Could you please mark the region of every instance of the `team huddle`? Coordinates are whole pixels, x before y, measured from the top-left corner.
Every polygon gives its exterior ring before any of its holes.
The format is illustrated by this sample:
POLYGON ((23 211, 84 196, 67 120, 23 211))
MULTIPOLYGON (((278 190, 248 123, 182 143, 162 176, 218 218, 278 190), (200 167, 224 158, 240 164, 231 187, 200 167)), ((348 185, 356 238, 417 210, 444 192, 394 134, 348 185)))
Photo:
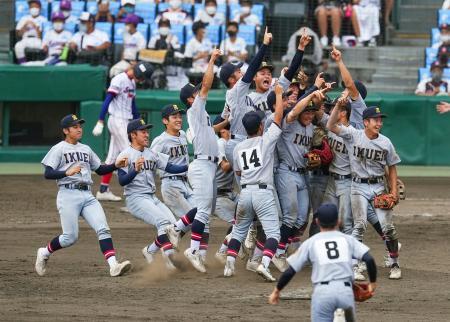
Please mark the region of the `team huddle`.
POLYGON ((277 281, 269 269, 271 262, 282 274, 268 302, 277 304, 280 291, 308 261, 313 267, 312 320, 328 322, 337 307, 354 316, 353 282, 366 280, 366 270, 370 281, 369 288, 372 293, 375 288, 376 267, 367 247, 362 242, 369 221, 386 246, 385 266, 390 268, 389 279, 401 279, 401 273, 398 258, 400 246, 393 220, 393 208, 398 202, 398 194, 396 165, 401 161, 391 141, 380 133, 384 116, 379 107, 367 107, 364 100, 368 92, 362 83, 353 80, 342 59, 340 51, 333 47, 331 56, 339 68, 344 89, 337 99, 331 101, 326 94, 335 84, 326 83, 320 73, 311 88, 301 88, 297 78, 305 48, 311 40, 305 31, 302 35, 295 56, 276 81, 272 77, 274 67, 264 61, 273 36, 266 29, 262 45, 249 64, 245 73, 241 72, 242 64, 228 62, 221 66, 218 76, 226 87, 225 106, 222 114, 212 121, 206 109, 208 93, 214 79, 214 66, 221 53, 217 48, 213 51, 201 84, 188 84, 180 89, 180 99, 187 109, 171 104, 163 107, 161 117, 166 130, 150 143, 148 131, 152 126, 140 119, 135 102, 135 84, 151 76, 152 68, 149 63, 140 63, 112 79, 94 135, 102 134, 104 117, 109 112, 108 127, 112 137, 105 165, 88 146, 81 143, 83 120, 74 115, 65 116, 60 123, 66 139, 53 147, 42 161, 47 179, 56 179, 58 187, 57 204, 63 232, 37 251, 36 270, 42 277, 46 272, 48 259, 52 253, 76 242, 78 235, 78 216, 82 216, 97 234, 101 250, 110 267, 111 276, 123 275, 132 267, 130 261, 118 262, 106 218, 98 200, 115 200, 108 187, 112 172, 117 171, 119 183, 123 186, 127 209, 135 217, 157 228, 157 237, 141 250, 146 261, 151 264, 157 254, 161 254, 168 269, 175 270, 179 264, 175 256, 184 235, 191 231, 190 245, 183 254, 198 272, 206 272, 206 256, 208 248, 210 218, 215 214, 230 225, 215 256, 224 266, 224 277, 237 275, 235 264, 237 258, 247 260, 246 269, 255 272, 268 282, 277 281), (102 185, 96 199, 91 192, 91 170, 102 176, 102 185), (160 176, 162 201, 156 197, 156 175, 160 176), (188 143, 193 144, 194 158, 189 164, 188 143), (182 130, 184 113, 190 128, 186 133, 182 130), (253 81, 257 87, 255 91, 249 90, 253 81))

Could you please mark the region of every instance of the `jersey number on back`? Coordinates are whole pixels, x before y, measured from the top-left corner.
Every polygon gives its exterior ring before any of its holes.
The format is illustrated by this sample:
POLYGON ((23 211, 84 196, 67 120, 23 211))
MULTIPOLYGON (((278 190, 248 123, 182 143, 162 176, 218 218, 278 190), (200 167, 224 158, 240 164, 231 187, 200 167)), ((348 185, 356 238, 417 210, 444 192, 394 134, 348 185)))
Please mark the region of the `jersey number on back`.
POLYGON ((345 238, 339 237, 334 238, 326 240, 320 240, 316 242, 314 246, 318 259, 320 265, 336 263, 341 262, 346 262, 350 260, 349 248, 348 243, 345 238))
POLYGON ((261 148, 258 147, 249 149, 242 151, 240 157, 241 157, 240 161, 241 161, 242 170, 244 171, 248 170, 252 170, 261 166, 261 154, 260 149, 261 148))

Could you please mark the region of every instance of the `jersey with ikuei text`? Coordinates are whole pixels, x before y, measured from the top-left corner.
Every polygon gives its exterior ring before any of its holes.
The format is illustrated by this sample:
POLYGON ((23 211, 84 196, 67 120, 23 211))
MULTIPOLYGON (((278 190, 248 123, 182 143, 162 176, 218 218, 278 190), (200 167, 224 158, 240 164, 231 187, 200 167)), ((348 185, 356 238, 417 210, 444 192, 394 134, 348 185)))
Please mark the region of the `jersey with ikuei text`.
POLYGON ((91 171, 100 168, 101 162, 97 155, 92 150, 89 146, 78 142, 77 144, 71 144, 65 141, 61 141, 61 142, 52 147, 41 162, 45 166, 49 166, 53 169, 59 171, 66 171, 70 168, 77 165, 81 166, 81 172, 77 174, 59 179, 57 181, 58 186, 69 184, 86 184, 91 185, 93 182, 91 176, 91 171))
POLYGON ((129 196, 133 194, 144 194, 155 193, 156 189, 155 180, 155 173, 157 169, 163 170, 166 168, 168 161, 168 155, 152 151, 150 148, 146 148, 142 151, 133 148, 130 145, 128 148, 121 152, 117 159, 128 157, 128 166, 120 169, 127 173, 136 168, 135 165, 139 158, 144 157, 144 163, 141 169, 133 180, 129 184, 124 187, 124 195, 129 196))
POLYGON ((314 284, 336 280, 353 281, 352 259, 360 259, 369 251, 368 247, 349 235, 344 234, 338 231, 329 231, 327 232, 321 232, 306 240, 296 252, 287 259, 290 266, 298 273, 307 263, 312 263, 312 274, 311 279, 314 284))
MULTIPOLYGON (((160 135, 154 139, 151 145, 151 149, 156 152, 159 152, 168 155, 169 159, 168 159, 171 164, 180 165, 189 165, 189 160, 188 145, 186 136, 185 132, 181 130, 178 136, 170 135, 165 131, 160 135)), ((160 178, 170 177, 175 175, 167 172, 163 170, 158 171, 160 178)), ((175 174, 178 176, 185 176, 188 174, 185 172, 175 174)))
POLYGON ((392 143, 386 136, 379 134, 377 138, 372 140, 367 137, 364 130, 357 130, 351 126, 347 127, 340 125, 339 127, 340 131, 338 135, 343 138, 347 146, 349 155, 352 174, 352 176, 361 178, 380 177, 385 175, 385 166, 391 166, 400 163, 400 159, 392 143))
POLYGON ((241 171, 240 185, 264 184, 273 185, 273 176, 274 154, 276 143, 282 132, 280 128, 276 123, 272 123, 268 129, 263 135, 247 139, 237 144, 234 150, 234 157, 233 166, 235 171, 241 171))

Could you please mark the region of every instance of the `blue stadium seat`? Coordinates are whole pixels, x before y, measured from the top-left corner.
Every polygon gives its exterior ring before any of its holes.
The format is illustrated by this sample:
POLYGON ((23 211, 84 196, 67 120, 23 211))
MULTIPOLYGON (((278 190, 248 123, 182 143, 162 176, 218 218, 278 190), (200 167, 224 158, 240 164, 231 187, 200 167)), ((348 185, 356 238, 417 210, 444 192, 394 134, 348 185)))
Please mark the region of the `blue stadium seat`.
MULTIPOLYGON (((176 24, 172 25, 171 26, 171 33, 177 37, 179 41, 180 45, 184 45, 186 43, 185 32, 185 26, 181 24, 176 24)), ((151 37, 157 35, 158 33, 158 28, 157 24, 153 23, 150 27, 150 33, 151 37)), ((188 28, 187 26, 186 29, 188 28)))
POLYGON ((111 42, 112 40, 112 23, 106 22, 98 22, 95 24, 95 28, 99 30, 103 31, 108 34, 111 42))
POLYGON ((450 68, 445 68, 443 72, 443 79, 447 81, 449 81, 450 79, 450 68))
POLYGON ((429 47, 427 48, 426 49, 426 58, 425 56, 426 62, 426 66, 429 67, 433 62, 437 60, 438 48, 433 48, 429 47))
MULTIPOLYGON (((73 34, 75 33, 76 25, 75 23, 65 23, 64 28, 66 30, 72 33, 73 34)), ((47 32, 52 29, 52 23, 49 21, 44 25, 42 37, 44 37, 47 32)))
MULTIPOLYGON (((255 46, 256 44, 256 27, 252 25, 246 25, 240 24, 239 27, 238 37, 239 37, 243 38, 246 42, 248 47, 249 46, 255 46)), ((224 30, 225 28, 222 31, 222 39, 228 38, 228 34, 226 34, 226 30, 224 30)))
POLYGON ((431 33, 431 45, 432 47, 436 45, 440 42, 440 30, 437 28, 432 28, 431 33))
MULTIPOLYGON (((166 2, 162 3, 159 3, 158 5, 157 12, 158 14, 168 9, 169 8, 169 4, 166 2)), ((182 5, 182 9, 190 14, 191 14, 192 6, 191 4, 187 3, 183 3, 182 5)))
POLYGON ((135 14, 143 18, 145 23, 148 24, 154 23, 154 22, 156 15, 156 5, 153 3, 144 3, 140 2, 136 4, 135 10, 135 14))
MULTIPOLYGON (((15 21, 17 22, 24 16, 29 14, 28 4, 26 0, 16 0, 15 5, 15 21)), ((47 18, 48 18, 48 9, 49 5, 47 1, 41 1, 42 8, 41 9, 41 15, 47 18)))
POLYGON ((426 79, 431 77, 429 68, 420 68, 419 71, 419 82, 420 82, 426 79))
MULTIPOLYGON (((227 19, 227 5, 225 4, 219 4, 217 8, 217 12, 222 13, 224 14, 227 19)), ((197 16, 198 12, 204 9, 204 5, 199 3, 196 3, 194 6, 194 18, 197 16)))
MULTIPOLYGON (((114 43, 117 44, 122 44, 123 42, 123 36, 125 24, 123 23, 115 23, 114 26, 114 43)), ((143 35, 147 43, 148 41, 148 25, 146 24, 138 24, 137 28, 139 32, 143 35)))
POLYGON ((450 10, 449 10, 442 9, 438 11, 438 24, 439 26, 443 24, 450 24, 450 10))
MULTIPOLYGON (((86 4, 85 1, 71 1, 72 10, 71 11, 71 15, 78 18, 81 14, 81 13, 85 11, 86 4)), ((51 12, 57 12, 59 11, 60 1, 56 1, 51 4, 51 12)))
MULTIPOLYGON (((251 12, 257 16, 259 18, 261 25, 264 25, 264 5, 262 4, 253 4, 251 12)), ((230 7, 230 20, 234 19, 235 15, 236 15, 240 12, 240 8, 241 9, 239 4, 230 4, 229 9, 230 7)))
MULTIPOLYGON (((87 1, 86 6, 86 11, 94 15, 96 14, 98 10, 98 6, 96 1, 87 1)), ((109 6, 110 11, 112 15, 116 16, 120 8, 120 1, 110 1, 109 6)))
MULTIPOLYGON (((206 28, 206 37, 212 41, 213 45, 220 45, 221 39, 224 37, 220 36, 223 34, 222 29, 222 27, 218 25, 208 25, 206 28)), ((192 25, 186 25, 186 44, 194 35, 192 29, 192 25)))

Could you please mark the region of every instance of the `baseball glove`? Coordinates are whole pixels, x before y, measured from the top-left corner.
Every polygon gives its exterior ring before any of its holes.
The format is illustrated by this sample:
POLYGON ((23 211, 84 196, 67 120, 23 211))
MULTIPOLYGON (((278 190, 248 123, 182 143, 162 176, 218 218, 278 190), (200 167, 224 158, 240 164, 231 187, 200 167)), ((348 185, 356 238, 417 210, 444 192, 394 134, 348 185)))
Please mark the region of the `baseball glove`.
POLYGON ((363 302, 369 299, 373 296, 373 292, 369 291, 368 289, 369 283, 365 282, 354 282, 353 285, 353 289, 355 301, 359 302, 363 302))
POLYGON ((318 126, 314 128, 313 132, 312 143, 312 147, 315 148, 320 148, 322 145, 323 140, 326 136, 326 130, 319 126, 318 126))
POLYGON ((304 157, 307 158, 307 169, 310 170, 315 169, 320 167, 322 163, 321 160, 320 154, 316 152, 312 151, 305 154, 304 157))
POLYGON ((392 194, 389 194, 385 193, 387 194, 383 194, 377 195, 374 199, 374 207, 377 208, 384 209, 388 210, 393 208, 398 202, 398 200, 396 196, 392 194))
POLYGON ((397 179, 397 190, 399 197, 400 200, 404 200, 406 199, 405 184, 399 179, 397 179))

